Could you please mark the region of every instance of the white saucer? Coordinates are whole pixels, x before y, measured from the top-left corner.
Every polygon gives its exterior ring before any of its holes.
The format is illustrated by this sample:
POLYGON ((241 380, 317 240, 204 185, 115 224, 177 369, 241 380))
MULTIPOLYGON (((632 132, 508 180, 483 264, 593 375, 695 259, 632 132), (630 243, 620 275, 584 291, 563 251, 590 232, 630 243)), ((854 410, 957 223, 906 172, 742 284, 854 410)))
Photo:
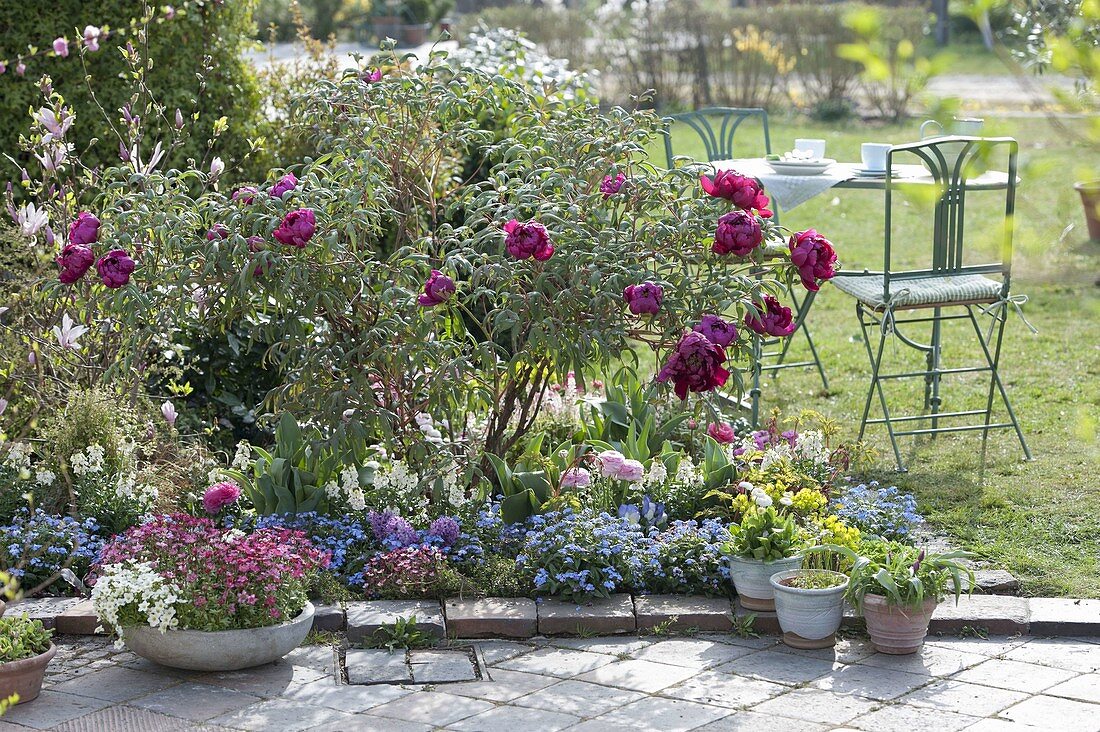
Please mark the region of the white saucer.
POLYGON ((820 160, 808 161, 773 161, 769 160, 765 161, 776 173, 783 175, 800 175, 809 176, 821 174, 836 162, 836 160, 825 158, 820 160))

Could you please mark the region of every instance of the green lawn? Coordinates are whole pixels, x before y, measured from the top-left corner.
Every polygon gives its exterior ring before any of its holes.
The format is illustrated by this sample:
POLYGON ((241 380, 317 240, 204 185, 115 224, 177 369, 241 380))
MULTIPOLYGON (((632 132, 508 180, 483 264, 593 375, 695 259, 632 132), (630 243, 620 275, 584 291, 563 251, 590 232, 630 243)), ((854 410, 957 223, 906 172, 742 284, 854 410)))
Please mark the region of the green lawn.
MULTIPOLYGON (((914 491, 933 526, 1020 578, 1025 594, 1100 598, 1100 451, 1097 440, 1097 419, 1100 415, 1100 304, 1096 294, 1100 269, 1100 244, 1087 242, 1081 205, 1071 183, 1085 176, 1095 177, 1095 155, 1037 118, 992 123, 992 133, 1014 136, 1021 144, 1021 183, 1017 206, 1018 227, 1013 290, 1031 297, 1024 313, 1040 332, 1034 336, 1015 315, 1008 321, 1001 371, 1036 460, 1026 463, 1012 431, 992 432, 985 469, 979 462, 980 434, 958 433, 916 443, 904 437, 903 452, 911 472, 896 474, 885 430, 872 428, 866 440, 879 451, 880 461, 874 476, 914 491)), ((765 386, 765 407, 778 406, 788 413, 810 407, 843 421, 854 438, 869 379, 869 368, 850 297, 826 285, 822 290, 809 320, 826 366, 831 388, 827 394, 811 370, 788 370, 765 386)), ((882 192, 835 190, 782 215, 784 225, 796 229, 815 227, 833 241, 845 269, 882 267, 882 192)), ((772 123, 773 147, 779 152, 790 149, 795 137, 826 137, 829 157, 857 160, 861 141, 901 143, 917 137, 917 125, 868 127, 856 122, 830 124, 778 119, 772 123)), ((984 406, 985 387, 978 375, 956 376, 945 384, 943 410, 954 411, 984 406)), ((927 219, 914 211, 904 211, 895 230, 895 252, 910 260, 930 246, 921 228, 927 219)), ((945 360, 947 366, 959 366, 979 355, 969 325, 961 321, 947 329, 945 360)), ((975 219, 967 224, 977 250, 993 251, 995 213, 1004 200, 988 206, 988 216, 975 211, 974 198, 967 199, 975 219)), ((897 413, 916 413, 921 405, 918 383, 910 389, 895 388, 890 399, 897 413)), ((680 129, 673 133, 677 154, 702 155, 701 146, 680 129)), ((917 355, 893 339, 888 349, 892 363, 918 365, 917 355)), ((796 337, 796 347, 804 354, 804 341, 796 337)))

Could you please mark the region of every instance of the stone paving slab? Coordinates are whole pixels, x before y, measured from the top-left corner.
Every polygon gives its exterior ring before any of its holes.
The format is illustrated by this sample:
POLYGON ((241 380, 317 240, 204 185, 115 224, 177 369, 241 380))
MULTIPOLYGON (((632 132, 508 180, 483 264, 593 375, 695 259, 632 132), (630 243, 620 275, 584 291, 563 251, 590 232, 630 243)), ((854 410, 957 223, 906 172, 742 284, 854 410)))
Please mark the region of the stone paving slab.
POLYGON ((445 623, 440 604, 435 601, 363 601, 346 603, 347 633, 348 639, 352 644, 372 639, 381 626, 394 624, 398 619, 416 617, 416 630, 441 638, 445 637, 445 623))
POLYGON ((564 635, 609 634, 632 632, 637 628, 632 597, 628 594, 614 594, 610 598, 590 600, 584 603, 570 602, 554 599, 545 599, 538 604, 538 632, 545 635, 564 635))
POLYGON ((1032 598, 1029 602, 1031 614, 1031 633, 1037 635, 1100 636, 1100 600, 1089 599, 1041 598, 1032 598))
POLYGON ((465 600, 449 599, 444 604, 447 631, 451 637, 460 638, 530 638, 538 632, 538 617, 536 603, 529 598, 482 598, 465 600))
POLYGON ((957 603, 953 596, 948 598, 938 605, 933 614, 929 627, 929 633, 957 634, 965 628, 980 629, 995 635, 1006 635, 1025 634, 1029 631, 1030 615, 1029 601, 1025 598, 997 595, 979 595, 961 596, 957 603))
POLYGON ((40 620, 46 628, 51 629, 56 628, 56 617, 81 602, 79 598, 42 597, 22 601, 8 605, 6 611, 9 615, 16 615, 27 614, 30 619, 40 620))
POLYGON ((476 661, 471 648, 459 649, 427 650, 413 650, 409 652, 409 664, 412 670, 413 683, 422 684, 473 681, 479 678, 476 661))
POLYGON ((95 635, 101 623, 90 600, 81 600, 62 611, 55 619, 55 630, 60 634, 83 635, 95 635))
POLYGON ((646 629, 656 627, 667 627, 674 630, 729 631, 732 627, 733 610, 729 598, 682 595, 648 595, 635 597, 634 602, 638 629, 646 629))
POLYGON ((385 649, 350 649, 346 651, 345 664, 349 684, 359 685, 412 682, 412 671, 408 662, 407 653, 403 650, 390 651, 385 649))
POLYGON ((343 607, 336 605, 316 605, 312 628, 317 631, 338 632, 345 630, 346 626, 346 613, 343 607))

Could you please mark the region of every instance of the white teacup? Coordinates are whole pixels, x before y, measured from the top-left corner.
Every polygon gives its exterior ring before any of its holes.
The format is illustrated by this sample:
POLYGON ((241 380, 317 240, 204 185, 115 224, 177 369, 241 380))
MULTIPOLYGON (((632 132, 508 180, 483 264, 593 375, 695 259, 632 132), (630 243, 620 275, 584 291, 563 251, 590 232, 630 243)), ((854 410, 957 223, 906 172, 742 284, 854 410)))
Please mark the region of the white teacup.
POLYGON ((795 140, 794 149, 800 151, 807 151, 811 152, 814 160, 824 159, 826 147, 826 140, 822 139, 807 139, 799 138, 795 140))
POLYGON ((889 144, 875 143, 863 143, 861 146, 861 157, 864 169, 868 171, 880 172, 886 170, 887 153, 893 147, 889 144))
MULTIPOLYGON (((979 136, 984 125, 984 118, 964 118, 954 117, 950 126, 951 134, 963 136, 979 136)), ((921 124, 920 131, 922 139, 946 134, 944 125, 938 121, 930 119, 921 124), (938 130, 931 133, 927 130, 932 127, 938 130)))

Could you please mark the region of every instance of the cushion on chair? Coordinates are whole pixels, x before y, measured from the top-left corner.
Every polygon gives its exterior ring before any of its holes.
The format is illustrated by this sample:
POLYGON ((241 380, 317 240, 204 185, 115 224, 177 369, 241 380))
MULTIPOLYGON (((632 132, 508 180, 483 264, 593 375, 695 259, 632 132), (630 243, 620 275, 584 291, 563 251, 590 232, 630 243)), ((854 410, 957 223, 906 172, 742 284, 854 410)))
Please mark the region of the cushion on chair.
MULTIPOLYGON (((910 279, 892 279, 890 285, 890 299, 894 307, 909 307, 968 302, 979 302, 994 301, 999 298, 1002 286, 1000 282, 977 274, 948 276, 932 276, 910 279)), ((844 275, 839 273, 829 281, 838 289, 877 309, 885 308, 884 287, 883 275, 844 275)))

